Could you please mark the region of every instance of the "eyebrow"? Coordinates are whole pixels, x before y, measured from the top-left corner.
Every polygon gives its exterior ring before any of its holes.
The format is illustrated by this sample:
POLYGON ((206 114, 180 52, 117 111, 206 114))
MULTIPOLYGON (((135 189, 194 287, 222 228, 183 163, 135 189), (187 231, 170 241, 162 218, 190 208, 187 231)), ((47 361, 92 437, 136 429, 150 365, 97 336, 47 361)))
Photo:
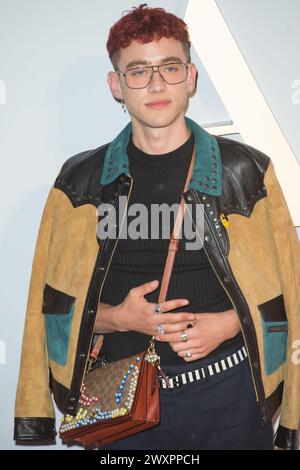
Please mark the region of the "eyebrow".
MULTIPOLYGON (((143 59, 136 59, 138 60, 131 61, 127 64, 126 69, 140 65, 151 65, 151 62, 147 61, 143 59)), ((174 56, 170 56, 162 59, 161 60, 159 63, 161 64, 169 62, 179 62, 177 61, 183 62, 183 61, 180 57, 174 56)))

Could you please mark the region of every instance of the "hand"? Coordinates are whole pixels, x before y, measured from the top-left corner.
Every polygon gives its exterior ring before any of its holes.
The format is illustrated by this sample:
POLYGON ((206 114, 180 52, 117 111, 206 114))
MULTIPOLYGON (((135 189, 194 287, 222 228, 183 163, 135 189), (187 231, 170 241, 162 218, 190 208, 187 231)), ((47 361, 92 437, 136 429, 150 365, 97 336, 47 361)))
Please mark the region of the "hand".
POLYGON ((176 313, 164 313, 176 308, 188 305, 189 301, 186 299, 176 299, 165 301, 160 303, 161 314, 155 314, 154 309, 155 303, 148 302, 143 296, 155 290, 159 286, 159 281, 151 281, 131 289, 123 302, 114 308, 115 312, 115 322, 118 326, 118 331, 123 332, 130 331, 134 331, 153 336, 157 333, 157 328, 159 324, 163 323, 165 332, 169 334, 178 334, 186 328, 188 323, 194 324, 196 320, 196 315, 188 312, 176 313))
POLYGON ((212 351, 218 347, 222 342, 235 336, 240 330, 240 324, 237 314, 234 309, 231 309, 223 312, 213 313, 196 313, 197 319, 192 328, 185 330, 188 338, 186 342, 181 341, 180 332, 162 334, 155 336, 156 340, 164 342, 169 342, 172 349, 187 362, 190 362, 207 356, 212 351), (192 356, 190 359, 185 356, 187 350, 191 352, 192 356))

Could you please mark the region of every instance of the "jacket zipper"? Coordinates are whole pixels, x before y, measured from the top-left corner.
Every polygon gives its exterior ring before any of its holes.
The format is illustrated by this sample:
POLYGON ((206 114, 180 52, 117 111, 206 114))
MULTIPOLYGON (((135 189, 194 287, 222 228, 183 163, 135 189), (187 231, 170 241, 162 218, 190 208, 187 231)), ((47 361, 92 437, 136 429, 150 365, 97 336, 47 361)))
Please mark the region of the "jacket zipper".
MULTIPOLYGON (((203 247, 212 267, 215 274, 226 292, 232 303, 235 307, 237 313, 238 310, 231 296, 217 272, 205 246, 205 243, 203 243, 203 247)), ((249 361, 253 382, 256 394, 257 400, 262 403, 264 401, 260 399, 252 367, 251 361, 249 361)), ((241 322, 239 321, 241 329, 241 330, 246 348, 247 349, 248 357, 250 357, 249 350, 241 322)), ((191 213, 188 207, 188 205, 186 205, 188 211, 190 215, 195 229, 199 236, 199 237, 201 241, 201 238, 198 230, 194 221, 191 213)), ((196 196, 197 198, 197 193, 196 196)))

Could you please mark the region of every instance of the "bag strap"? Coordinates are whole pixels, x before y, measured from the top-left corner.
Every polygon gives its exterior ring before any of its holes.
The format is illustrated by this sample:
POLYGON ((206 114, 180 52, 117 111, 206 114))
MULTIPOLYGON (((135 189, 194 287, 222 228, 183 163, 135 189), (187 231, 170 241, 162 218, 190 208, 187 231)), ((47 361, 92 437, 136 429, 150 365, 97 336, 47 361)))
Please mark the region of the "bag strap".
MULTIPOLYGON (((176 254, 179 248, 180 238, 179 238, 182 225, 184 217, 186 207, 185 202, 182 196, 180 205, 178 210, 176 219, 174 225, 173 231, 171 235, 168 249, 168 253, 163 274, 158 302, 160 303, 165 301, 168 289, 174 263, 176 254)), ((186 192, 193 172, 194 163, 195 159, 195 147, 194 145, 192 156, 184 188, 184 193, 186 192)))
MULTIPOLYGON (((178 250, 180 241, 180 232, 182 225, 186 208, 184 199, 182 196, 177 214, 170 240, 168 249, 168 253, 164 269, 158 301, 159 303, 163 302, 166 298, 167 293, 174 263, 176 254, 178 250)), ((90 361, 96 361, 103 343, 104 335, 100 335, 96 342, 90 355, 90 361)), ((195 145, 194 145, 190 164, 187 176, 185 183, 183 192, 186 192, 192 175, 195 161, 195 145)), ((153 343, 155 339, 155 336, 153 336, 151 342, 153 343)))

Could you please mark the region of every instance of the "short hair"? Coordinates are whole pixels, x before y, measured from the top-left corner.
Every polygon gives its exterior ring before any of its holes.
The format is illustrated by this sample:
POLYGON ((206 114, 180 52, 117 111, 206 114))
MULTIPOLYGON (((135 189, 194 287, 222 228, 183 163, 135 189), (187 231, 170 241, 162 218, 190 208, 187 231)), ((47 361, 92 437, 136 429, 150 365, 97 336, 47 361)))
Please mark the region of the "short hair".
POLYGON ((115 70, 120 57, 120 50, 129 46, 134 39, 143 44, 160 39, 163 37, 170 38, 175 38, 181 42, 185 53, 190 63, 190 48, 191 44, 186 23, 180 18, 175 15, 165 11, 163 8, 149 8, 145 2, 137 7, 133 7, 131 11, 126 10, 127 14, 119 19, 110 29, 109 36, 106 45, 110 59, 115 70))

